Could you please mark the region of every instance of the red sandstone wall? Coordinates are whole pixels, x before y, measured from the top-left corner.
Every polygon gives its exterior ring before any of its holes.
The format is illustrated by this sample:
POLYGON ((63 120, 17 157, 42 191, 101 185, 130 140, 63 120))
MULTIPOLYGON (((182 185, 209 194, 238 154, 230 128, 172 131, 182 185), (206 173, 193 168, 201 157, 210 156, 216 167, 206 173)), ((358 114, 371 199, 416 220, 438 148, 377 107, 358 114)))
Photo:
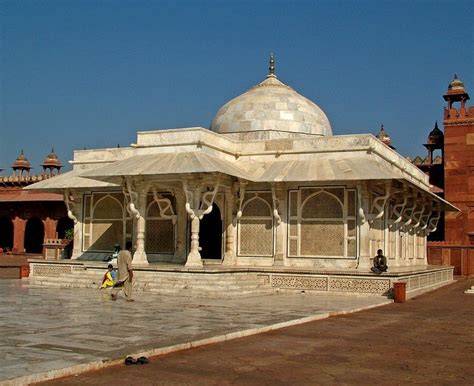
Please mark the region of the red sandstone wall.
POLYGON ((468 246, 462 247, 450 245, 444 245, 441 243, 434 242, 428 244, 428 264, 437 265, 454 266, 454 275, 474 276, 474 246, 468 246))
POLYGON ((474 236, 474 108, 471 107, 468 111, 465 110, 455 114, 459 110, 451 109, 444 122, 445 130, 444 146, 445 162, 445 198, 460 209, 462 213, 447 213, 445 227, 445 240, 450 244, 467 245, 471 245, 471 239, 474 245, 474 237, 470 238, 468 235, 472 231, 474 236))

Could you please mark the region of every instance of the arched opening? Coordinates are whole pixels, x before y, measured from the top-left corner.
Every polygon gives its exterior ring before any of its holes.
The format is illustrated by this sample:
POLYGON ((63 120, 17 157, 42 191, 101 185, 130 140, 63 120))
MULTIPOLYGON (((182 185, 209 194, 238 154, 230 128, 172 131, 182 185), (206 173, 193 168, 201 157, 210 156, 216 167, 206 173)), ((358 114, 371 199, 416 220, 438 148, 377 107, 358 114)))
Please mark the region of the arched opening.
POLYGON ((60 239, 64 239, 66 236, 66 231, 74 228, 74 221, 67 217, 63 217, 58 220, 58 222, 56 228, 57 238, 60 239))
POLYGON ((13 246, 14 228, 12 221, 7 217, 1 217, 0 220, 0 246, 4 251, 8 250, 12 250, 13 246))
POLYGON ((44 231, 44 226, 42 221, 38 217, 33 217, 27 221, 25 231, 25 240, 24 244, 26 253, 34 253, 41 254, 43 249, 44 231))
POLYGON ((199 241, 201 249, 200 253, 202 259, 215 259, 219 260, 222 259, 222 244, 223 226, 219 207, 214 202, 213 209, 209 214, 205 215, 201 221, 199 236, 199 241))

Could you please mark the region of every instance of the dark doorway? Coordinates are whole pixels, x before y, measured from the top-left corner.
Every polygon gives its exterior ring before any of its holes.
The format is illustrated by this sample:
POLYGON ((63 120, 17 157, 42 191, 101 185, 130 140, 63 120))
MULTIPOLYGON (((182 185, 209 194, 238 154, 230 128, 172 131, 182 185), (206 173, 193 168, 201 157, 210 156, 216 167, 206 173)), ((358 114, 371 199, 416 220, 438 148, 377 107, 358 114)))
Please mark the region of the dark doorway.
POLYGON ((214 203, 213 209, 209 214, 205 215, 201 221, 200 226, 199 241, 201 249, 200 253, 202 259, 222 259, 222 226, 221 213, 219 207, 214 203))
POLYGON ((12 250, 13 246, 14 228, 12 221, 7 217, 1 217, 0 220, 0 247, 5 251, 7 247, 9 249, 7 250, 12 250))
POLYGON ((39 218, 33 217, 27 221, 25 231, 25 240, 24 244, 26 253, 34 253, 41 254, 43 249, 44 231, 44 227, 43 223, 39 218))
POLYGON ((60 239, 64 239, 66 235, 66 231, 74 228, 74 221, 67 217, 63 217, 58 220, 58 222, 56 228, 57 238, 60 239))

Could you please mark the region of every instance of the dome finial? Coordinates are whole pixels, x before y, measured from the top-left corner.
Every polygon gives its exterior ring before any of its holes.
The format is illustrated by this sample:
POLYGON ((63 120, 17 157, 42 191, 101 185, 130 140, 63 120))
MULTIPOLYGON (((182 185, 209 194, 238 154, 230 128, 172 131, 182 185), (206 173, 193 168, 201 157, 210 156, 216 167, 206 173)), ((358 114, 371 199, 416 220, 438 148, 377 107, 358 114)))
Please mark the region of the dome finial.
POLYGON ((458 79, 458 76, 456 72, 454 75, 454 79, 458 79))
POLYGON ((435 127, 433 128, 438 129, 439 129, 438 126, 437 119, 435 122, 435 127))
POLYGON ((268 73, 267 77, 276 77, 275 72, 275 61, 274 57, 273 52, 270 53, 269 64, 269 75, 268 73))

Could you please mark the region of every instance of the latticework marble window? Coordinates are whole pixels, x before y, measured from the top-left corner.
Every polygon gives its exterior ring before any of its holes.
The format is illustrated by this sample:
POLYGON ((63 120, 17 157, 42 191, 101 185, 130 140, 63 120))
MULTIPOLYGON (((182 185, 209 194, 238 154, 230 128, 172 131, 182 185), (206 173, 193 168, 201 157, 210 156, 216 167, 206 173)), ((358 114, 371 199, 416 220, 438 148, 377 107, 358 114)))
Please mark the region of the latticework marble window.
POLYGON ((83 249, 91 251, 113 251, 114 245, 118 243, 123 247, 126 236, 130 236, 126 230, 127 225, 131 227, 127 222, 124 198, 123 193, 95 193, 84 196, 83 249))
POLYGON ((320 188, 301 188, 297 190, 290 191, 289 196, 288 252, 289 257, 355 257, 357 246, 356 241, 357 237, 356 218, 356 199, 355 190, 342 187, 322 187, 320 188))
POLYGON ((238 228, 239 243, 238 254, 242 256, 272 256, 274 248, 273 231, 273 223, 271 194, 260 192, 248 192, 245 196, 245 200, 242 206, 242 216, 239 221, 238 228))
MULTIPOLYGON (((152 253, 173 254, 175 251, 175 239, 176 238, 175 225, 170 218, 163 218, 158 205, 153 199, 153 196, 148 196, 148 205, 146 218, 145 247, 147 253, 152 253)), ((170 200, 170 204, 174 207, 174 202, 173 197, 166 195, 160 195, 164 198, 170 200)), ((173 214, 174 210, 169 209, 163 214, 168 216, 173 214)))

